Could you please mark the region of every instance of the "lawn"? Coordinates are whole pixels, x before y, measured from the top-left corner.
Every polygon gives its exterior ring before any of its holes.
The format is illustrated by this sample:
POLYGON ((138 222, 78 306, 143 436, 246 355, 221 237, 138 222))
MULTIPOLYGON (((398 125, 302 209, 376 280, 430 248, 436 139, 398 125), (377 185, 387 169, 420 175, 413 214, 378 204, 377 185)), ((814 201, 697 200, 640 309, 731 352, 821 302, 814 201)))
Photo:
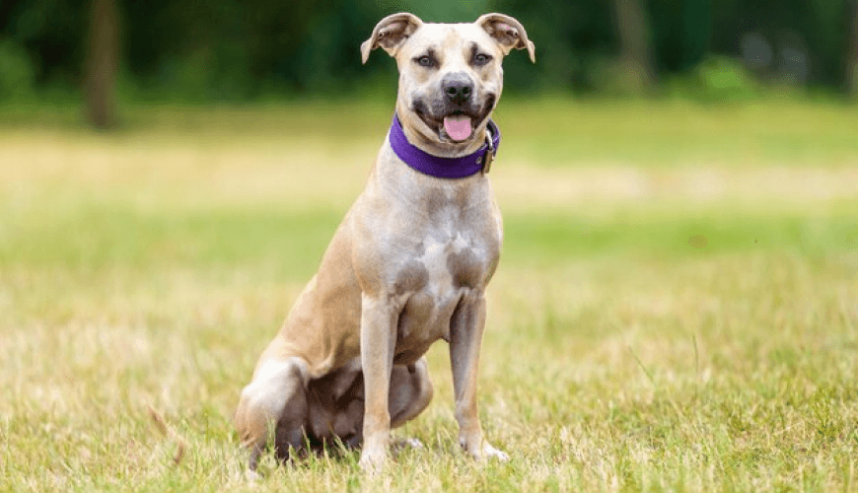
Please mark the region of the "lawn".
POLYGON ((230 421, 239 393, 303 284, 310 278, 339 220, 360 191, 387 128, 393 105, 328 103, 227 107, 141 107, 126 109, 123 128, 105 135, 78 127, 76 108, 0 108, 0 454, 0 490, 19 491, 421 491, 858 491, 858 116, 856 108, 824 103, 772 102, 707 107, 683 102, 508 101, 496 113, 505 137, 491 176, 505 219, 505 243, 499 271, 490 287, 488 323, 481 357, 480 408, 487 437, 511 455, 510 463, 473 464, 457 448, 448 357, 443 341, 428 353, 436 397, 425 413, 394 435, 422 439, 425 449, 403 451, 384 474, 368 479, 357 470, 357 454, 313 458, 287 468, 265 459, 263 481, 251 485, 242 478, 243 457, 230 421))

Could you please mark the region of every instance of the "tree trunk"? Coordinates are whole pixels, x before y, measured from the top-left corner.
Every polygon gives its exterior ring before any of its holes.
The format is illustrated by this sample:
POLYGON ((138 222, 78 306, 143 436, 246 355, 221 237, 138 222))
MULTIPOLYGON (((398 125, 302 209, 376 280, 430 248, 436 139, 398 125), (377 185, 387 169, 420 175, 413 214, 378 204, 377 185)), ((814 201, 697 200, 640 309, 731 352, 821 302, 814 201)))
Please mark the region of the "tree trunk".
POLYGON ((647 92, 652 90, 656 83, 656 76, 652 59, 651 34, 649 22, 643 7, 641 0, 613 0, 618 34, 620 39, 623 61, 629 88, 641 92, 647 92))
POLYGON ((89 35, 84 71, 84 82, 86 113, 89 122, 97 128, 106 129, 112 127, 117 123, 115 86, 119 60, 119 17, 116 0, 92 0, 91 5, 89 35))
POLYGON ((848 18, 850 35, 849 40, 849 44, 846 51, 846 88, 849 95, 854 99, 858 99, 858 0, 851 0, 848 2, 849 14, 848 18))

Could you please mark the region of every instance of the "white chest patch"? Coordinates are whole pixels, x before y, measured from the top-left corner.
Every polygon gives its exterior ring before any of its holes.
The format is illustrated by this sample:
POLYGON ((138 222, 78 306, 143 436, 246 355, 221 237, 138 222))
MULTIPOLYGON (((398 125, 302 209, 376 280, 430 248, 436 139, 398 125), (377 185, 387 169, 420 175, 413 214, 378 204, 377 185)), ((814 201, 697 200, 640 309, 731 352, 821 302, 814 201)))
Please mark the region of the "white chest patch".
POLYGON ((447 292, 453 291, 455 278, 454 263, 450 260, 466 251, 470 251, 474 254, 478 254, 470 243, 457 232, 454 237, 447 241, 440 241, 434 237, 428 236, 423 239, 425 250, 419 260, 425 267, 429 273, 428 291, 434 296, 443 296, 447 292))

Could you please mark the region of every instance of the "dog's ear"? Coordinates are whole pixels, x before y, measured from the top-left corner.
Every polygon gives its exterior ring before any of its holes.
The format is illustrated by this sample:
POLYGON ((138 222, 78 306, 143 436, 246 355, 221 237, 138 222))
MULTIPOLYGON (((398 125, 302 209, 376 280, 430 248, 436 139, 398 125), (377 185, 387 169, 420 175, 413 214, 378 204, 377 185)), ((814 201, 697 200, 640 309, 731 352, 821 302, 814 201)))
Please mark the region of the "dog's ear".
POLYGON ((529 55, 530 60, 535 64, 535 45, 529 40, 526 32, 521 23, 512 17, 503 14, 495 13, 490 13, 480 17, 474 22, 487 32, 501 47, 506 56, 513 49, 526 49, 529 55))
POLYGON ((370 38, 361 44, 362 64, 366 63, 371 51, 380 46, 392 56, 394 56, 397 48, 412 34, 423 24, 422 20, 410 13, 396 13, 388 16, 384 18, 376 25, 370 38))

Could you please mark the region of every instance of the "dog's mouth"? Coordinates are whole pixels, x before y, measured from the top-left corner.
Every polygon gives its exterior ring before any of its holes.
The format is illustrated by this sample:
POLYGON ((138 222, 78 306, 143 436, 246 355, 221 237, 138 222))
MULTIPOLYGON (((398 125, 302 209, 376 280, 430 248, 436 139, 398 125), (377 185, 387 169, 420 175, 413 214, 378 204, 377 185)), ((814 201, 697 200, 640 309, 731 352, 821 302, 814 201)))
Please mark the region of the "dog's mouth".
POLYGON ((413 102, 412 109, 429 128, 436 132, 440 141, 445 142, 461 143, 471 139, 475 131, 488 116, 493 109, 495 100, 494 96, 489 96, 482 107, 463 109, 456 109, 445 112, 438 116, 433 115, 428 109, 423 101, 417 100, 413 102))

